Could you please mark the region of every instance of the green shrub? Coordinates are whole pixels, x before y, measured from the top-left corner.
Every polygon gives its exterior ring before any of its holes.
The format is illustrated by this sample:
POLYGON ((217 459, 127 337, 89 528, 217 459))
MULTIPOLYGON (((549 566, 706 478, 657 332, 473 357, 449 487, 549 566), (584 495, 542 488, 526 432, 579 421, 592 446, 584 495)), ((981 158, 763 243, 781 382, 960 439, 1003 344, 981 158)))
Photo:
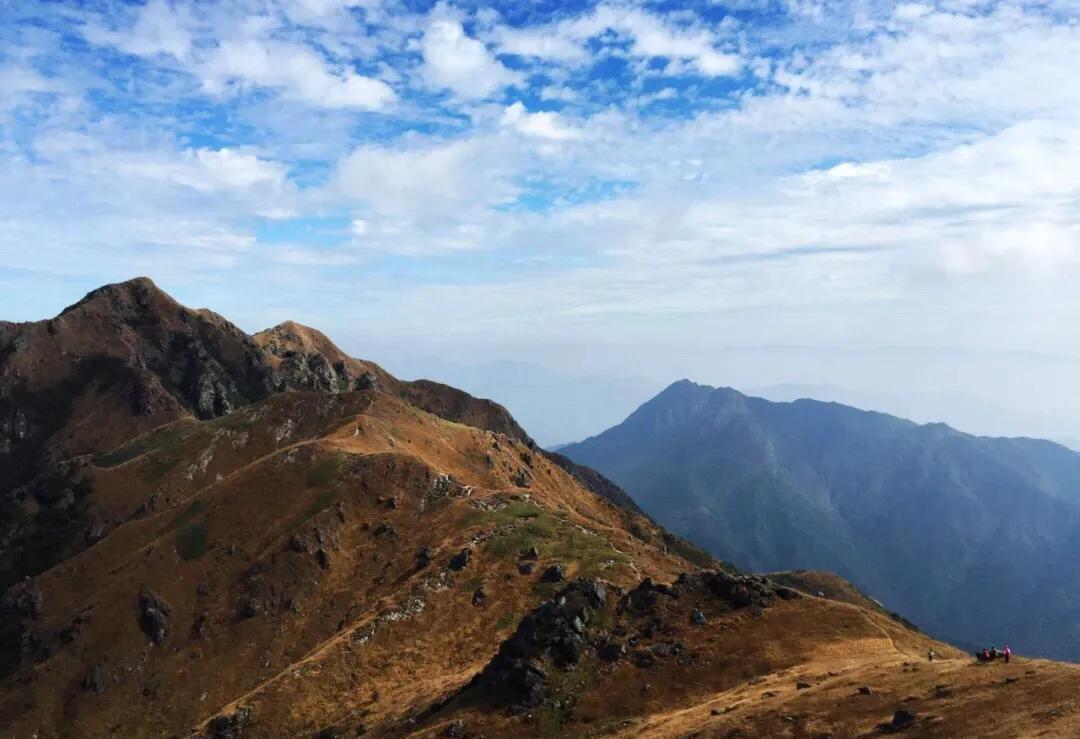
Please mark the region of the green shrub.
POLYGON ((186 561, 196 560, 205 555, 208 545, 208 533, 206 523, 202 521, 191 521, 178 530, 176 541, 176 549, 181 558, 186 561))
POLYGON ((324 459, 316 463, 309 471, 306 480, 306 487, 316 487, 326 485, 336 481, 341 471, 343 464, 343 459, 339 457, 324 459))

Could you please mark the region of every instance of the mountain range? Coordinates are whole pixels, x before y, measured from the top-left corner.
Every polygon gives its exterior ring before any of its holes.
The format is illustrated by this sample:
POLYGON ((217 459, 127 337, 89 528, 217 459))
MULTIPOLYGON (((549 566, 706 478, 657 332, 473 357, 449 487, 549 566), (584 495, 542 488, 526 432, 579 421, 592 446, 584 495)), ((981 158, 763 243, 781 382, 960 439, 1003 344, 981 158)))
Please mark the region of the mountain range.
POLYGON ((288 322, 249 337, 220 315, 184 307, 143 278, 98 289, 51 320, 0 324, 0 737, 175 737, 183 739, 397 737, 729 736, 840 737, 905 731, 925 736, 1076 735, 1080 667, 1031 658, 987 666, 911 627, 834 574, 801 570, 759 576, 724 565, 656 523, 618 485, 578 461, 542 451, 503 406, 435 382, 402 382, 372 362, 349 357, 317 330, 288 322))
POLYGON ((933 634, 963 646, 1009 642, 1029 652, 1080 661, 1080 572, 1072 564, 1080 559, 1080 455, 1058 444, 1034 439, 975 437, 941 424, 922 425, 884 414, 806 399, 777 403, 731 391, 682 381, 673 384, 618 425, 590 439, 560 449, 569 458, 595 468, 626 489, 648 514, 721 558, 755 570, 819 568, 835 571, 933 634))

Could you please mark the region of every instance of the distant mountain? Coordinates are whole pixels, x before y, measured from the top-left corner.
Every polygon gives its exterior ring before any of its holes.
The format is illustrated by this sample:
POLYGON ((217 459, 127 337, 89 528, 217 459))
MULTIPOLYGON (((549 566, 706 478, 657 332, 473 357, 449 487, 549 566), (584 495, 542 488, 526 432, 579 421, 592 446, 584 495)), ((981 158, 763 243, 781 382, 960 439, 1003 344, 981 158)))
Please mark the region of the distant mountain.
POLYGON ((1062 404, 1052 409, 1017 409, 972 393, 945 390, 908 392, 891 392, 857 389, 828 384, 813 385, 788 383, 754 388, 741 388, 746 394, 780 402, 785 402, 808 398, 839 403, 864 409, 880 411, 921 423, 945 423, 968 433, 991 436, 1031 436, 1053 440, 1074 450, 1080 450, 1080 439, 1075 434, 1080 431, 1080 411, 1062 404))
POLYGON ((1024 651, 1080 661, 1080 503, 1080 455, 1046 440, 972 437, 942 424, 920 425, 888 415, 812 400, 777 403, 683 380, 672 385, 613 428, 583 442, 561 448, 561 453, 606 475, 629 492, 644 510, 668 527, 735 565, 761 570, 813 567, 833 570, 936 635, 962 645, 1008 642, 1024 651))

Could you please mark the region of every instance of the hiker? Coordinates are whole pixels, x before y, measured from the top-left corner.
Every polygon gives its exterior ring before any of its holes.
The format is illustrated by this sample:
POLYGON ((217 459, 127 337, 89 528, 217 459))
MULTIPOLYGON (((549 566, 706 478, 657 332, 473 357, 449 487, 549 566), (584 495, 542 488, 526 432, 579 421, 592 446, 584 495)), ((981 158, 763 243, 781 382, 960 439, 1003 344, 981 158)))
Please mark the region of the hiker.
POLYGON ((984 647, 982 654, 982 658, 984 662, 990 662, 991 658, 989 649, 984 647))
POLYGON ((1004 649, 1004 658, 1006 663, 1009 664, 1012 652, 1010 647, 1007 644, 1004 649))
POLYGON ((928 651, 928 661, 932 663, 936 655, 935 651, 931 648, 928 651))

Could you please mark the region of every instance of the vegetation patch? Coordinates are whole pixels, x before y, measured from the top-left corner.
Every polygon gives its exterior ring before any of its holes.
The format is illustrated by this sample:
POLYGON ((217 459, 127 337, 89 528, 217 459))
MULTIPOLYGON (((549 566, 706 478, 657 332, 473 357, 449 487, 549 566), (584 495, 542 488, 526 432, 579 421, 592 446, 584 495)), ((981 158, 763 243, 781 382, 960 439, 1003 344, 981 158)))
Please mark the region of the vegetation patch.
POLYGON ((331 488, 325 488, 319 492, 315 499, 294 519, 289 523, 288 530, 292 531, 304 524, 304 523, 330 506, 334 501, 336 497, 336 492, 331 488))
POLYGON ((481 576, 473 576, 462 583, 462 588, 467 591, 474 591, 482 585, 484 581, 481 576))
POLYGON ((165 453, 156 450, 150 457, 144 469, 144 475, 147 480, 151 482, 156 482, 160 480, 181 462, 181 457, 177 452, 165 453))
POLYGON ((541 581, 536 583, 533 588, 533 594, 542 600, 546 600, 551 598, 560 590, 565 586, 565 582, 545 582, 541 581))
POLYGON ((498 557, 516 556, 523 551, 535 546, 544 553, 549 547, 540 543, 556 536, 558 520, 546 513, 522 524, 492 537, 485 542, 485 551, 489 556, 498 557))
POLYGON ((345 460, 339 456, 321 460, 313 465, 309 471, 306 478, 306 486, 310 488, 327 485, 337 480, 341 472, 345 460))
POLYGON ((176 549, 182 560, 189 561, 198 559, 206 554, 208 543, 208 533, 206 523, 202 521, 191 521, 178 530, 176 541, 176 549))
POLYGON ((94 463, 103 468, 112 468, 126 463, 151 452, 164 452, 168 455, 174 456, 180 444, 188 437, 190 429, 190 423, 178 423, 148 433, 110 452, 96 456, 94 463))
POLYGON ((485 553, 494 557, 515 557, 525 550, 536 546, 543 558, 567 564, 577 562, 577 577, 595 577, 612 564, 629 565, 631 561, 629 556, 614 549, 605 538, 587 532, 543 510, 532 508, 537 513, 526 520, 517 519, 517 525, 488 539, 484 546, 485 553))
POLYGON ((504 614, 499 618, 494 627, 496 631, 501 631, 515 625, 519 620, 514 612, 511 611, 504 614))
POLYGON ((254 425, 254 421, 248 414, 241 412, 231 413, 208 422, 212 426, 216 428, 238 431, 248 430, 254 425))
POLYGON ((563 529, 555 540, 555 548, 549 553, 552 558, 562 562, 576 561, 578 565, 577 577, 595 577, 612 564, 627 566, 631 563, 631 557, 614 549, 607 540, 600 536, 587 533, 574 526, 561 522, 563 529))
MULTIPOLYGON (((578 700, 596 683, 598 676, 597 663, 591 659, 585 659, 580 662, 573 671, 552 670, 549 688, 551 699, 538 709, 536 714, 537 726, 536 736, 545 738, 586 736, 586 731, 583 727, 575 730, 570 726, 578 700)), ((587 734, 595 734, 590 729, 587 734)))
POLYGON ((456 527, 460 530, 467 529, 482 523, 506 524, 523 519, 536 519, 547 515, 542 509, 533 504, 515 501, 497 510, 487 510, 473 509, 466 512, 458 519, 456 527))

